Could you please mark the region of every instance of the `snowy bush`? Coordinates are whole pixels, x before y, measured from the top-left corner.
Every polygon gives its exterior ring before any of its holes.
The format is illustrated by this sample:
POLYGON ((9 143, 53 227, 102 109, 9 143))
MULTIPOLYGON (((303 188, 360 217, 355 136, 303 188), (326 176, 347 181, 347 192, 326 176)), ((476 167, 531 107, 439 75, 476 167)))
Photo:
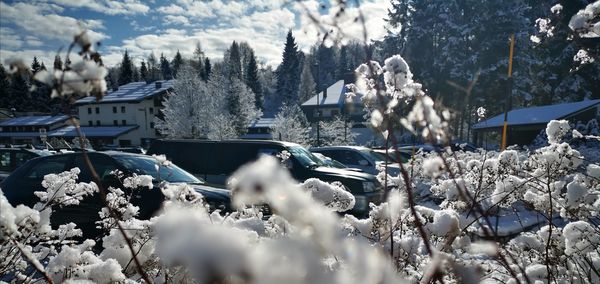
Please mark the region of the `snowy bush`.
MULTIPOLYGON (((74 283, 85 280, 101 283, 359 283, 440 282, 455 283, 483 281, 509 283, 531 282, 596 283, 600 280, 600 230, 598 226, 600 207, 600 167, 568 142, 574 130, 565 121, 552 121, 546 128, 548 146, 529 151, 510 149, 503 151, 452 152, 447 148, 429 153, 419 152, 402 165, 398 176, 378 175, 382 181, 388 181, 382 204, 370 204, 369 216, 364 219, 341 213, 353 208, 355 200, 342 184, 311 179, 298 183, 276 157, 265 156, 238 169, 227 182, 236 211, 226 214, 210 213, 202 195, 188 185, 160 183, 159 187, 165 199, 160 211, 147 221, 138 219, 139 208, 131 204, 127 192, 155 186, 149 176, 118 176, 125 188, 106 188, 101 184, 77 182, 78 169, 47 175, 43 182, 44 192, 36 192, 41 201, 32 208, 22 205, 12 206, 0 190, 0 280, 18 283, 40 281, 74 283), (79 238, 83 232, 72 223, 51 227, 52 208, 77 204, 83 197, 100 192, 105 206, 99 212, 102 244, 79 238), (273 214, 265 215, 257 208, 267 204, 273 214)), ((392 56, 381 65, 373 61, 357 67, 358 83, 348 88, 354 94, 360 94, 370 113, 372 126, 390 139, 395 139, 394 131, 403 126, 428 141, 447 142, 449 112, 429 97, 413 79, 408 64, 399 56, 392 56), (408 112, 400 112, 400 104, 411 107, 408 112)), ((170 164, 163 156, 154 156, 161 166, 170 164)), ((284 160, 288 155, 282 152, 278 157, 284 160)))

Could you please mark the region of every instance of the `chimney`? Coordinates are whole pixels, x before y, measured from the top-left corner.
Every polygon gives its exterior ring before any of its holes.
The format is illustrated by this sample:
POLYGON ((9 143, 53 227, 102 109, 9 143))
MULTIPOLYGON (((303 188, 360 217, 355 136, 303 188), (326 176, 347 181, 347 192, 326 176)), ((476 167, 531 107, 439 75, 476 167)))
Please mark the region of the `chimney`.
POLYGON ((155 84, 155 88, 157 89, 161 89, 162 87, 162 82, 160 81, 156 81, 155 84))

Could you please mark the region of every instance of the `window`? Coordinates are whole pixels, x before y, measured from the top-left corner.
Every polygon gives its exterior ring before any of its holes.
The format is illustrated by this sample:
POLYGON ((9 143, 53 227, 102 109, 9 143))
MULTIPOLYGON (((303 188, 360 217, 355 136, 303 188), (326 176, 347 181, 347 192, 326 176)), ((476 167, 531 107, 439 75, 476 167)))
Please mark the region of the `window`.
POLYGON ((118 120, 114 120, 113 122, 114 126, 118 126, 118 120))
MULTIPOLYGON (((111 158, 107 156, 100 154, 90 154, 90 160, 93 165, 96 172, 102 180, 111 174, 109 173, 117 169, 117 166, 111 158)), ((86 182, 90 182, 93 178, 91 173, 88 168, 82 155, 76 155, 75 158, 73 167, 78 167, 81 171, 79 175, 79 181, 86 182)))
POLYGON ((155 123, 154 122, 150 122, 150 128, 154 128, 155 127, 155 123))
POLYGON ((10 171, 12 170, 11 165, 10 151, 2 151, 0 154, 0 170, 5 171, 10 171))
POLYGON ((127 125, 127 124, 126 120, 122 120, 121 123, 122 121, 122 125, 127 125))
POLYGON ((89 122, 88 120, 88 125, 91 126, 93 126, 93 122, 90 120, 89 122))
POLYGON ((112 108, 113 113, 117 113, 117 108, 118 107, 114 106, 112 108))
POLYGON ((149 108, 149 113, 152 114, 154 114, 154 108, 152 107, 149 108))
POLYGON ((100 113, 100 111, 99 107, 96 107, 95 109, 95 113, 98 114, 100 113))
POLYGON ((92 108, 90 107, 88 107, 88 114, 92 114, 92 108))
POLYGON ((31 179, 39 180, 41 181, 45 175, 53 173, 57 174, 62 172, 65 170, 67 162, 71 156, 59 156, 57 157, 53 157, 42 160, 44 161, 39 162, 31 168, 26 176, 31 179))
POLYGON ((29 160, 34 158, 37 156, 33 154, 26 152, 16 152, 15 155, 14 160, 14 164, 15 168, 20 166, 29 160))
POLYGON ((121 113, 125 113, 126 111, 126 107, 125 106, 121 106, 121 113))
POLYGON ((101 124, 99 120, 96 121, 96 126, 100 126, 101 124))

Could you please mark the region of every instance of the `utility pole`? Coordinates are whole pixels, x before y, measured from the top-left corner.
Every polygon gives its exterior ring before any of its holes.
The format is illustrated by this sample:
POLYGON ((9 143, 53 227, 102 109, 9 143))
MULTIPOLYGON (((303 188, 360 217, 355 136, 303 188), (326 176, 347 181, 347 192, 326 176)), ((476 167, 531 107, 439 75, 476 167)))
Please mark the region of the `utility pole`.
POLYGON ((319 91, 321 87, 321 83, 320 68, 318 60, 315 63, 317 70, 317 84, 317 88, 316 92, 317 92, 316 98, 317 100, 315 109, 316 111, 316 121, 317 137, 316 146, 319 147, 320 145, 320 120, 321 112, 319 108, 319 91))
POLYGON ((508 113, 512 105, 512 65, 515 40, 515 36, 513 33, 511 36, 509 55, 508 71, 507 86, 507 97, 504 116, 504 121, 502 135, 502 139, 501 150, 505 150, 507 146, 507 141, 508 119, 508 113))

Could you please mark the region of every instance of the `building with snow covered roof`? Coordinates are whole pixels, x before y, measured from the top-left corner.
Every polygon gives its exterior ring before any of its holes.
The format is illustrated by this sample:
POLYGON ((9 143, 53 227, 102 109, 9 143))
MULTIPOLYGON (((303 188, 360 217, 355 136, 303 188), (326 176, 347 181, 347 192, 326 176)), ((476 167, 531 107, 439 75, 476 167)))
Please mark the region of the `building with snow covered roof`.
MULTIPOLYGON (((546 126, 549 121, 563 119, 568 120, 573 123, 584 122, 600 117, 600 99, 577 102, 515 109, 508 112, 508 135, 507 139, 508 145, 529 145, 546 126)), ((501 134, 504 122, 504 112, 495 116, 472 125, 474 143, 480 145, 486 146, 492 144, 499 144, 498 140, 501 134)))
POLYGON ((41 140, 40 136, 60 128, 66 126, 70 116, 64 115, 44 115, 40 116, 24 116, 12 118, 0 122, 0 144, 40 144, 41 140))
POLYGON ((248 127, 248 132, 240 137, 242 139, 254 139, 269 140, 273 139, 272 134, 271 128, 274 126, 275 118, 267 117, 262 117, 253 121, 252 121, 248 127))
MULTIPOLYGON (((146 146, 160 135, 155 129, 155 117, 160 116, 160 111, 164 95, 173 88, 174 79, 149 83, 143 82, 134 82, 121 86, 117 89, 107 93, 99 102, 93 97, 82 98, 75 103, 82 127, 86 128, 86 138, 90 139, 95 137, 96 146, 109 145, 117 145, 121 147, 138 146, 146 146), (95 136, 89 136, 92 132, 95 136)), ((66 131, 64 135, 72 135, 74 131, 66 131)))
POLYGON ((326 121, 331 120, 337 116, 342 116, 352 122, 352 126, 351 131, 356 133, 355 143, 359 145, 374 145, 382 142, 375 140, 381 135, 375 135, 371 129, 367 127, 367 123, 364 117, 365 113, 361 99, 361 95, 357 95, 349 98, 346 95, 347 90, 346 85, 353 82, 353 77, 348 75, 346 80, 340 80, 331 85, 325 90, 317 94, 301 104, 301 108, 305 114, 308 120, 312 125, 313 131, 316 131, 316 125, 317 121, 326 121))

